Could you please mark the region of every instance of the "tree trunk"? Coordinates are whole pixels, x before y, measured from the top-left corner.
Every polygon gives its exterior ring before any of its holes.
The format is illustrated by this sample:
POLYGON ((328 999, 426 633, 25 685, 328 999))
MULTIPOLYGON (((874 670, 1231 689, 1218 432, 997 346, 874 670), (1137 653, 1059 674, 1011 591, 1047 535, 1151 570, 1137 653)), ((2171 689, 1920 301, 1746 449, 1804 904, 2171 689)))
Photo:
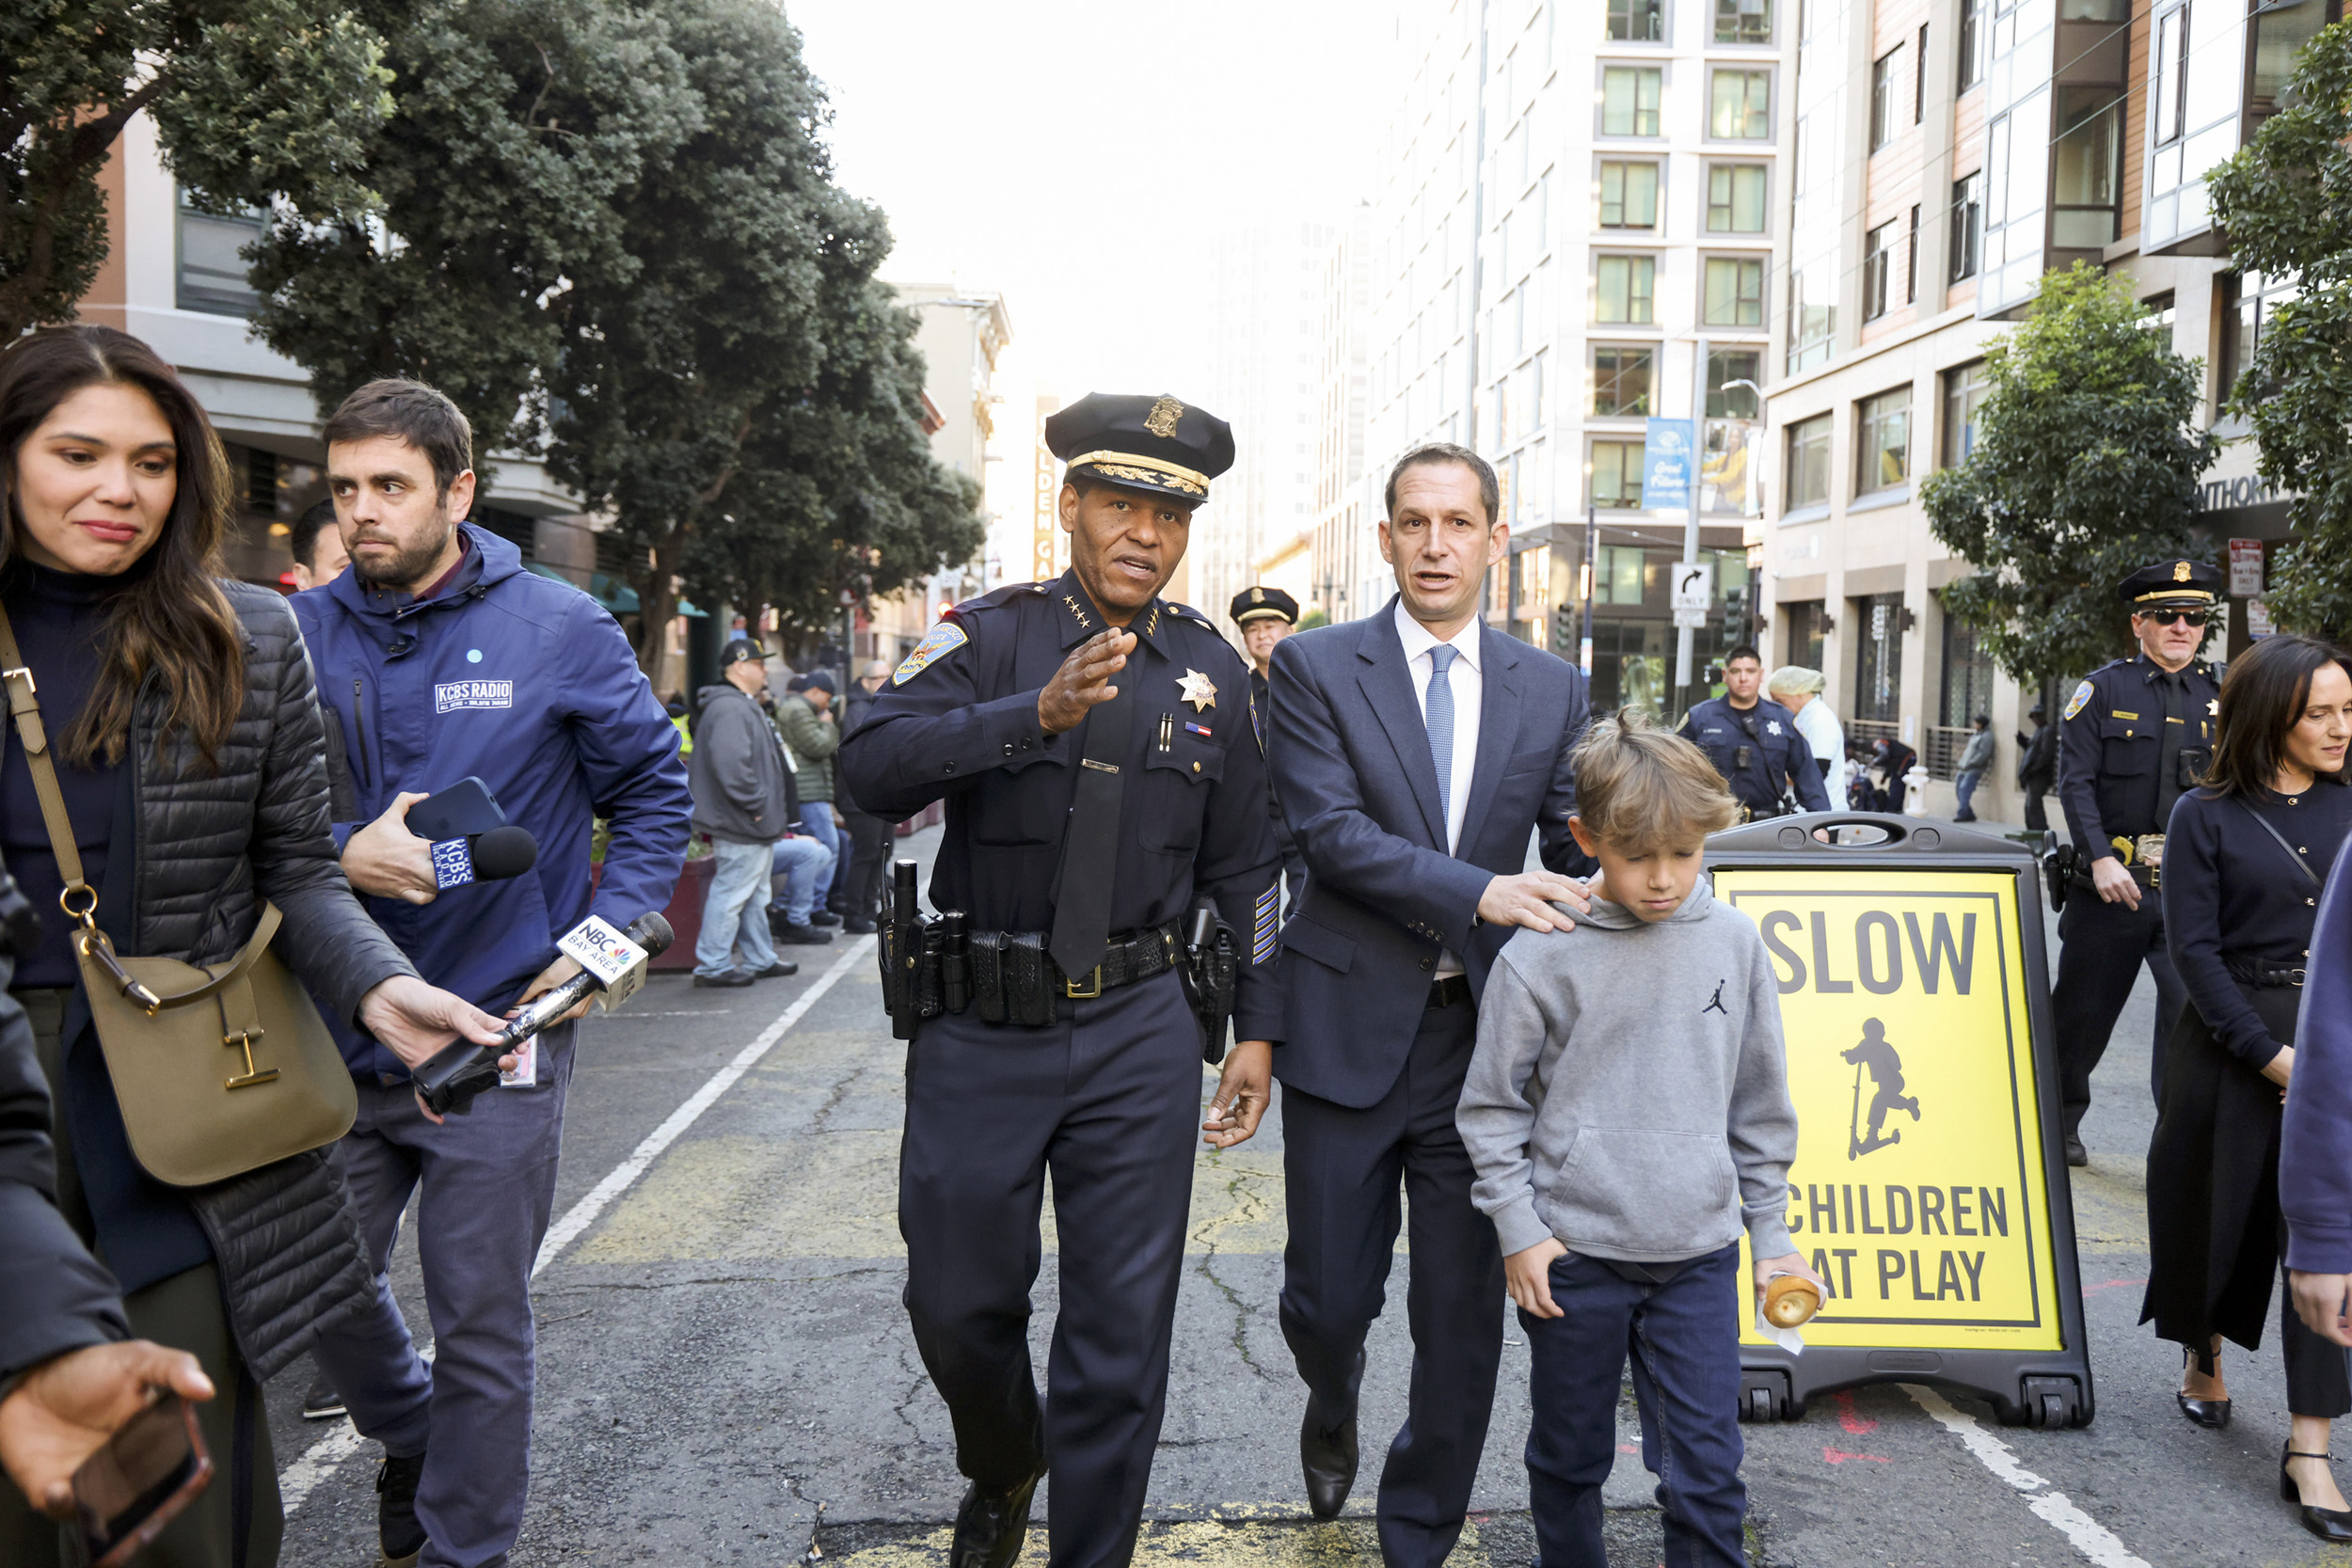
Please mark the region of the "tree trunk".
MULTIPOLYGON (((680 596, 677 590, 675 564, 681 542, 675 531, 650 552, 650 565, 630 575, 630 585, 638 594, 641 623, 636 654, 641 670, 650 680, 658 677, 660 661, 665 650, 670 624, 676 616, 680 596)), ((691 703, 692 693, 681 692, 691 703)))

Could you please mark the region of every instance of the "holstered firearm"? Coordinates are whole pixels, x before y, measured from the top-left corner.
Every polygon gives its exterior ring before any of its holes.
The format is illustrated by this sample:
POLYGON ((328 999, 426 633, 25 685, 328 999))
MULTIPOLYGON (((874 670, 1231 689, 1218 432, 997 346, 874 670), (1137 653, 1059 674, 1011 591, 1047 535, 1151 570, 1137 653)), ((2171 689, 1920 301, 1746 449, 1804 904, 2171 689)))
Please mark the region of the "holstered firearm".
POLYGON ((2079 848, 2071 843, 2060 846, 2054 843, 2056 834, 2052 832, 2045 840, 2052 843, 2042 860, 2045 888, 2053 912, 2063 911, 2081 858, 2079 848))
POLYGON ((1221 919, 1214 904, 1203 898, 1193 906, 1186 927, 1184 962, 1179 966, 1179 977, 1189 1005, 1203 1031, 1202 1057, 1211 1065, 1221 1063, 1226 1053, 1228 1031, 1236 1000, 1239 961, 1234 929, 1221 919))
POLYGON ((894 1038, 911 1040, 921 1014, 921 958, 926 935, 917 889, 917 863, 910 859, 894 861, 891 906, 879 950, 884 1006, 892 1021, 894 1038))

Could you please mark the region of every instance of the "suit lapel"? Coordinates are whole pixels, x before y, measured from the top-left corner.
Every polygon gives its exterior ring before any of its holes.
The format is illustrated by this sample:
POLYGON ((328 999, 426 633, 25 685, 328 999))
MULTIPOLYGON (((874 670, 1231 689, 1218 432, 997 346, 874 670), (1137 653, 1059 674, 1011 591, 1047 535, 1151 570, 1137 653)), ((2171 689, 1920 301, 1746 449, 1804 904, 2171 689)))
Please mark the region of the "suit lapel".
POLYGON ((1463 848, 1467 849, 1496 792, 1518 730, 1520 707, 1518 641, 1488 626, 1481 626, 1481 657, 1484 663, 1479 740, 1472 780, 1464 819, 1463 848))
POLYGON ((1390 607, 1375 614, 1359 644, 1359 684, 1394 748, 1422 813, 1431 847, 1446 850, 1445 822, 1438 802, 1438 784, 1426 727, 1400 637, 1395 627, 1393 599, 1390 607))

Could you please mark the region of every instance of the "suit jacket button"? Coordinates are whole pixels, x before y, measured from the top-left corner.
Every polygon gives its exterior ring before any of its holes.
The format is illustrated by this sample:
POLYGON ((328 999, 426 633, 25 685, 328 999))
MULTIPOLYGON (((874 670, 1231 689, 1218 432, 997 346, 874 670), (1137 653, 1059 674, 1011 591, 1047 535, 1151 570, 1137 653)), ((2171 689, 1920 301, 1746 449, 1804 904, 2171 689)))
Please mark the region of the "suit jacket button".
POLYGON ((1425 957, 1420 960, 1420 967, 1425 971, 1431 970, 1435 964, 1432 958, 1425 957))
POLYGON ((953 761, 947 761, 943 766, 943 773, 952 774, 955 769, 955 765, 953 761))
POLYGON ((1009 756, 1014 754, 1015 748, 1012 743, 1009 742, 1004 745, 1003 750, 1005 755, 1009 756))

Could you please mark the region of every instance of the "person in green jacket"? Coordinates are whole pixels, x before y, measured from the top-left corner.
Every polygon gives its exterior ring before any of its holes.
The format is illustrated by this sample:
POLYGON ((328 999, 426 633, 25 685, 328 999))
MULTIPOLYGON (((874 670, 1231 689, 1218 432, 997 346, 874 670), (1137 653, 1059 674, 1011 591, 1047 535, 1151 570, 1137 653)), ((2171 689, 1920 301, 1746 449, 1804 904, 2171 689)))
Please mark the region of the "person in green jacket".
POLYGON ((795 765, 804 829, 834 854, 833 878, 808 917, 814 926, 840 925, 843 916, 833 907, 847 874, 846 819, 834 805, 834 755, 841 742, 840 728, 832 705, 836 694, 832 674, 820 670, 795 676, 787 683, 787 696, 776 705, 773 719, 795 765))

